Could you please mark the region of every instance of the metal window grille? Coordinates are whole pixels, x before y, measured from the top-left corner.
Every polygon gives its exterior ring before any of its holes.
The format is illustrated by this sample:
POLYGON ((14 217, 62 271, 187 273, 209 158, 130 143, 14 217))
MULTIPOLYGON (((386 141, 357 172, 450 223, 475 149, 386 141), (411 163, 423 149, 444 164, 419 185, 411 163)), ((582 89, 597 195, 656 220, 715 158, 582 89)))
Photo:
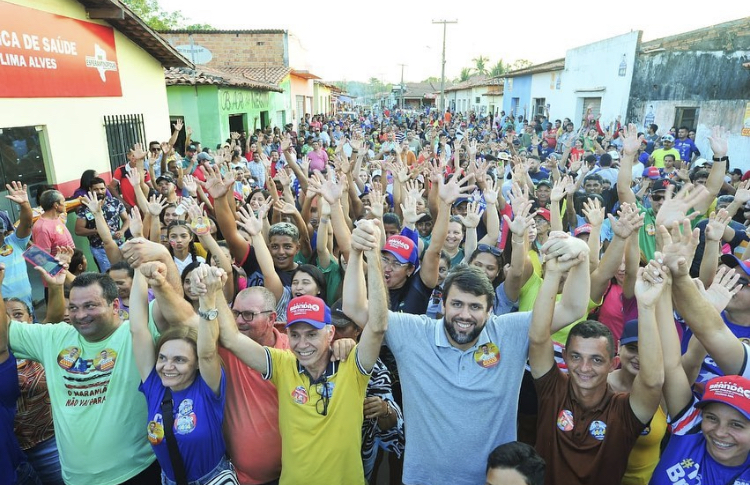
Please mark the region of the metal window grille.
POLYGON ((145 135, 144 123, 142 114, 131 114, 127 115, 104 116, 104 124, 106 133, 111 170, 114 171, 117 167, 126 163, 126 155, 130 147, 136 143, 141 143, 145 150, 147 149, 145 135))

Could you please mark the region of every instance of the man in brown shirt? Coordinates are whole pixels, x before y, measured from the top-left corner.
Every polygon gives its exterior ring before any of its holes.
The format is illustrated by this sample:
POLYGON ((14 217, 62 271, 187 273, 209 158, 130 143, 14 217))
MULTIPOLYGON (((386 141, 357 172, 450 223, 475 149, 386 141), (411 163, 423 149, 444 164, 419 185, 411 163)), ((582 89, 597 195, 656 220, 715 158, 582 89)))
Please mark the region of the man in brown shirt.
POLYGON ((613 393, 607 383, 607 376, 616 366, 613 336, 607 327, 596 321, 585 321, 578 324, 570 331, 563 356, 569 372, 564 374, 555 364, 550 326, 557 289, 562 276, 570 267, 583 263, 582 259, 565 261, 548 254, 544 279, 535 304, 530 331, 529 360, 539 399, 536 449, 546 461, 545 485, 592 484, 619 483, 625 471, 630 451, 640 434, 652 418, 660 402, 664 373, 659 336, 656 324, 656 303, 660 299, 666 276, 654 262, 640 270, 635 292, 639 311, 639 354, 640 369, 630 393, 613 393))

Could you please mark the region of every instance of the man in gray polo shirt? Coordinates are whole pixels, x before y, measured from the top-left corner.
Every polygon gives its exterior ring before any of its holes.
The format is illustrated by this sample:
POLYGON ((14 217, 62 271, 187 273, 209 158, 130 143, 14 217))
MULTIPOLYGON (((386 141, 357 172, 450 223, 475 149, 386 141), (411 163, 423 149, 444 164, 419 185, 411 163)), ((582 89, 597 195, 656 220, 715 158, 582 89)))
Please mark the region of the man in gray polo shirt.
MULTIPOLYGON (((390 312, 385 339, 401 370, 406 444, 403 483, 407 485, 474 485, 485 481, 486 458, 497 445, 516 440, 517 401, 529 345, 530 312, 493 316, 494 289, 481 268, 458 266, 446 279, 444 285, 444 319, 434 320, 424 316, 390 312)), ((585 315, 589 289, 588 264, 577 264, 568 275, 561 300, 556 304, 553 327, 559 329, 585 315)), ((367 321, 367 300, 362 263, 350 261, 344 282, 343 311, 362 327, 367 321)), ((588 248, 574 237, 553 236, 546 248, 548 257, 576 258, 588 248)), ((370 228, 356 228, 352 237, 352 249, 366 251, 377 238, 368 232, 370 228)), ((369 275, 368 280, 382 281, 382 275, 369 275)))

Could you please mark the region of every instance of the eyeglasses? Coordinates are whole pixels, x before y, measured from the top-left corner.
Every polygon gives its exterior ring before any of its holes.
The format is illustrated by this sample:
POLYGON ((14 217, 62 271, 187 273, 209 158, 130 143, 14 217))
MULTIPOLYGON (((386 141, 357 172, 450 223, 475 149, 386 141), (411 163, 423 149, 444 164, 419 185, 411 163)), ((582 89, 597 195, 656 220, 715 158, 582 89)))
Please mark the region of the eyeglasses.
POLYGON ((404 268, 409 263, 401 263, 395 260, 392 260, 382 255, 381 259, 383 267, 390 267, 391 269, 404 268))
POLYGON ((322 376, 323 382, 317 384, 317 392, 320 396, 316 404, 316 412, 322 416, 327 416, 330 397, 330 393, 331 395, 329 384, 325 376, 322 376))
POLYGON ((254 320, 258 315, 269 313, 271 313, 275 310, 269 310, 257 312, 249 311, 242 311, 232 310, 232 315, 233 313, 235 319, 237 319, 241 316, 244 321, 249 322, 254 320))
POLYGON ((664 200, 665 196, 663 195, 652 194, 650 198, 651 198, 652 201, 657 202, 664 200))
POLYGON ((488 252, 497 257, 501 257, 502 256, 502 252, 496 247, 485 244, 479 244, 477 247, 477 251, 481 253, 485 253, 488 252))

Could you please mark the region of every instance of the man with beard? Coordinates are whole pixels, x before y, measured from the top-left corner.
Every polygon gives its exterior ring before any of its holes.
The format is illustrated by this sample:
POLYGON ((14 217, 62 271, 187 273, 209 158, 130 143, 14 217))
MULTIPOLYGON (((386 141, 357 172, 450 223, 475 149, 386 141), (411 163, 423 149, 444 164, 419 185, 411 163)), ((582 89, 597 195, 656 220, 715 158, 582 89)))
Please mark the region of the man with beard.
MULTIPOLYGON (((433 320, 424 315, 389 312, 389 322, 384 341, 394 355, 400 370, 406 428, 406 447, 403 484, 466 485, 485 482, 486 456, 498 445, 516 440, 516 423, 519 391, 527 356, 531 312, 513 313, 497 316, 491 311, 496 292, 482 268, 459 266, 449 274, 444 283, 443 320, 433 320), (454 466, 457 451, 461 453, 462 467, 454 466)), ((560 329, 584 315, 589 291, 588 265, 580 264, 572 268, 564 286, 562 298, 555 308, 553 328, 560 329)), ((363 327, 367 321, 367 295, 362 264, 356 260, 349 263, 344 280, 343 311, 356 323, 363 327)), ((543 249, 550 258, 573 259, 588 251, 584 243, 555 232, 543 249)), ((352 247, 361 250, 372 249, 379 239, 365 227, 357 227, 352 234, 352 247)))
MULTIPOLYGON (((102 213, 112 234, 115 241, 119 243, 128 229, 130 222, 125 206, 120 200, 108 195, 105 181, 98 177, 91 180, 90 190, 99 201, 102 213)), ((107 257, 102 239, 98 236, 95 217, 84 203, 76 212, 77 216, 75 227, 75 235, 88 237, 91 252, 101 273, 107 272, 111 265, 107 257)))

